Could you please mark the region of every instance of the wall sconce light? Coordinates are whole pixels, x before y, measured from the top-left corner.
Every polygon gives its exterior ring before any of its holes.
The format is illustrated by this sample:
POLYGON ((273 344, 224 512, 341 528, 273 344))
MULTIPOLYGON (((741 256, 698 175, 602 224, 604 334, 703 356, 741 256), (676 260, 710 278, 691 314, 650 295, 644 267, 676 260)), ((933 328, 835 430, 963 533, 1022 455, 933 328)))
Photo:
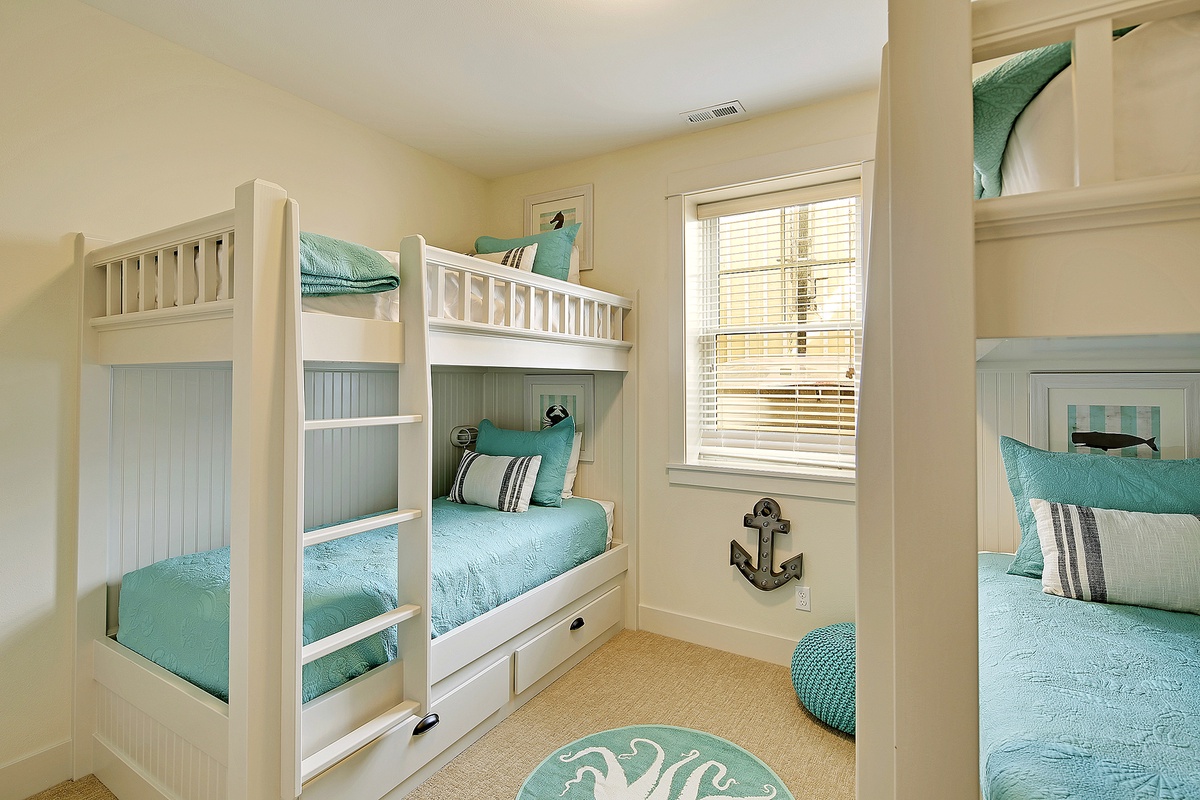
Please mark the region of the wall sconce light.
POLYGON ((478 430, 476 426, 455 426, 450 433, 450 440, 453 446, 464 448, 475 443, 477 438, 478 430))

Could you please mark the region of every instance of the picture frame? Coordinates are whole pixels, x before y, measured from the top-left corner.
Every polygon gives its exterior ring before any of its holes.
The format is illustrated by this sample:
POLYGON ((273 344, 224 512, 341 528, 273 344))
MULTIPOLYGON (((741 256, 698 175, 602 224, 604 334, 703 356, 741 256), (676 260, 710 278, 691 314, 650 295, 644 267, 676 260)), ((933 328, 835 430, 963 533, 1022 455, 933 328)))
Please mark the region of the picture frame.
POLYGON ((525 388, 525 409, 526 429, 531 431, 540 430, 548 425, 544 412, 549 406, 557 404, 565 406, 575 419, 576 431, 582 432, 580 462, 594 462, 593 437, 595 428, 594 375, 583 374, 578 375, 526 375, 524 380, 525 388))
POLYGON ((1200 456, 1200 373, 1035 373, 1030 375, 1030 444, 1051 451, 1107 454, 1111 456, 1157 459, 1190 458, 1200 456))
POLYGON ((582 223, 574 244, 579 248, 579 270, 584 271, 593 269, 593 234, 592 183, 530 196, 524 198, 524 235, 530 235, 554 229, 553 219, 561 212, 565 218, 559 226, 582 223))

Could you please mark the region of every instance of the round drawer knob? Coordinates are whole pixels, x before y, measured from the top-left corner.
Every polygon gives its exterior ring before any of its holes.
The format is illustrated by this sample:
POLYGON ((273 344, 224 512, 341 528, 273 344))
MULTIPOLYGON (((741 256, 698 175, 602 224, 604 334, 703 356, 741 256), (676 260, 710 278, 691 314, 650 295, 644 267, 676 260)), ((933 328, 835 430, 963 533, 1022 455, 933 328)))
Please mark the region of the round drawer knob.
POLYGON ((570 630, 574 631, 582 628, 585 624, 584 618, 580 617, 574 620, 570 625, 570 630))
POLYGON ((428 714, 419 721, 413 730, 413 736, 418 736, 427 732, 436 726, 440 721, 438 714, 428 714))

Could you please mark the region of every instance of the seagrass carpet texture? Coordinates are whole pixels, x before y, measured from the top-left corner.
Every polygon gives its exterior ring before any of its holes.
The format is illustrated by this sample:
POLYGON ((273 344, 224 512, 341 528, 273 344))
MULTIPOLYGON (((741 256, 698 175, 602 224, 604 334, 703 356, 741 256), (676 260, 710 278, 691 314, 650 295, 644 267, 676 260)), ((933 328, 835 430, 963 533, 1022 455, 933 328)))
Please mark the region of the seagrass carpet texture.
MULTIPOLYGON (((705 731, 728 740, 751 752, 775 771, 795 797, 810 800, 853 800, 855 793, 855 740, 818 722, 798 704, 788 668, 641 631, 623 631, 476 742, 408 796, 410 800, 513 800, 526 776, 559 747, 594 732, 634 725, 669 725, 705 731)), ((31 800, 112 800, 112 796, 91 776, 81 781, 65 783, 34 796, 31 800)))

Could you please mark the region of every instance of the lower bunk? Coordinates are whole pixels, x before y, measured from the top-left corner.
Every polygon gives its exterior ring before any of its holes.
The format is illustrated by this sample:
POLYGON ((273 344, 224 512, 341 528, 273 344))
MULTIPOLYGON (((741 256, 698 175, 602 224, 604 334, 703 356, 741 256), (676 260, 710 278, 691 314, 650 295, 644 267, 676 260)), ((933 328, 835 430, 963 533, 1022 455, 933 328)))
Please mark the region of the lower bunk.
POLYGON ((1200 615, 1126 605, 1087 602, 1045 594, 1039 579, 1007 574, 1013 556, 982 552, 979 557, 979 632, 981 761, 980 775, 984 800, 1028 800, 1033 797, 1072 800, 1186 799, 1200 797, 1200 615))
MULTIPOLYGON (((531 513, 516 515, 434 501, 433 613, 435 638, 430 647, 429 679, 432 687, 429 708, 418 710, 403 701, 403 658, 395 658, 395 629, 304 666, 302 722, 304 797, 343 797, 384 797, 398 798, 623 627, 627 545, 610 545, 612 505, 575 497, 561 509, 531 508, 531 513), (329 757, 325 749, 344 732, 379 716, 392 730, 354 754, 329 757), (426 732, 414 729, 433 714, 438 722, 426 732), (530 524, 540 514, 549 525, 530 524)), ((228 549, 168 560, 128 575, 122 588, 121 627, 116 638, 95 641, 94 672, 99 687, 95 749, 96 774, 122 798, 216 799, 225 797, 229 708, 226 703, 228 662, 228 549)), ((305 639, 317 638, 395 606, 396 530, 392 527, 310 548, 306 560, 305 639), (347 553, 321 553, 331 545, 344 545, 347 553)))

